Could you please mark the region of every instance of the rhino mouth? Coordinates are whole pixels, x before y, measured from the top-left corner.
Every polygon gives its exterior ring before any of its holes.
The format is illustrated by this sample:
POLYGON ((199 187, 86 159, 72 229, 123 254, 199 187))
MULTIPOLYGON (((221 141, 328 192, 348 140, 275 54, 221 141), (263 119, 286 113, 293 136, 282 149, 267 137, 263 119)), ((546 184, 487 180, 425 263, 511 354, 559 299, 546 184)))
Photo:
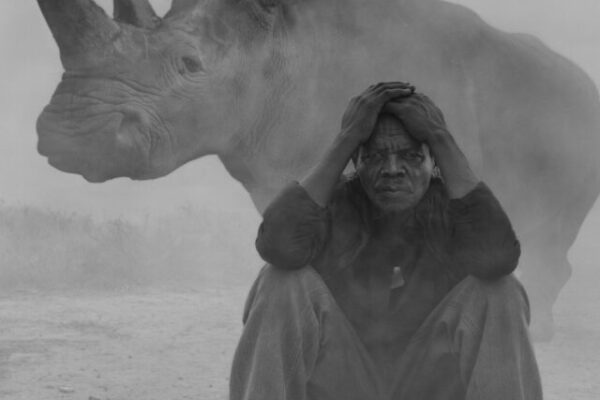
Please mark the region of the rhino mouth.
POLYGON ((47 157, 50 164, 60 170, 81 175, 90 182, 100 182, 117 177, 126 176, 136 179, 143 179, 149 168, 149 162, 157 134, 155 129, 145 122, 142 113, 122 106, 114 106, 89 97, 81 97, 58 92, 37 120, 38 152, 47 157))

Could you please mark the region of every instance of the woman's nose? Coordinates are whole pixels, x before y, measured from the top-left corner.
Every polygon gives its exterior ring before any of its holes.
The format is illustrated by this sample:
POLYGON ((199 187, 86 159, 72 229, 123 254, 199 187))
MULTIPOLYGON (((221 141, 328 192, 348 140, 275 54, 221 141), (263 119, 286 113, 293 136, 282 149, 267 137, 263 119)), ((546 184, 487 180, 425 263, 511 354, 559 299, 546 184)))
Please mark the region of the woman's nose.
POLYGON ((382 170, 382 174, 389 177, 392 176, 402 176, 406 175, 406 170, 404 160, 396 154, 391 154, 386 157, 386 159, 382 170))

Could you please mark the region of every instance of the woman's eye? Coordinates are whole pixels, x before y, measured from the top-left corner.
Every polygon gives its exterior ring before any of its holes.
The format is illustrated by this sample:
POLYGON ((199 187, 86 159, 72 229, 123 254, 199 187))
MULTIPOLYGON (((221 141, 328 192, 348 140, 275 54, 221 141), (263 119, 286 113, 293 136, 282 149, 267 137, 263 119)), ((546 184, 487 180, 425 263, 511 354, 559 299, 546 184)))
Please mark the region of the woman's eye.
POLYGON ((375 153, 370 156, 372 162, 379 162, 384 159, 384 155, 380 153, 375 153))
POLYGON ((423 155, 421 153, 417 152, 410 152, 406 154, 406 158, 409 160, 414 161, 418 161, 423 159, 423 155))
POLYGON ((370 154, 363 154, 361 158, 364 162, 372 162, 376 160, 377 156, 377 154, 376 153, 372 153, 370 154))

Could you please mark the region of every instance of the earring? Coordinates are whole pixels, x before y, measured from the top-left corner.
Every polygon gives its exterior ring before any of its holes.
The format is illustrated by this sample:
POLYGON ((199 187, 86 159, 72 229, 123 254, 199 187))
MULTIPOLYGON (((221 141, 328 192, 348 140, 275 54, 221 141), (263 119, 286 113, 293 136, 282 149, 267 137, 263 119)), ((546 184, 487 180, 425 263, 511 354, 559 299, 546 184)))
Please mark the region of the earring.
POLYGON ((432 170, 432 178, 436 179, 440 179, 441 181, 442 177, 441 172, 438 166, 436 165, 435 165, 432 170))

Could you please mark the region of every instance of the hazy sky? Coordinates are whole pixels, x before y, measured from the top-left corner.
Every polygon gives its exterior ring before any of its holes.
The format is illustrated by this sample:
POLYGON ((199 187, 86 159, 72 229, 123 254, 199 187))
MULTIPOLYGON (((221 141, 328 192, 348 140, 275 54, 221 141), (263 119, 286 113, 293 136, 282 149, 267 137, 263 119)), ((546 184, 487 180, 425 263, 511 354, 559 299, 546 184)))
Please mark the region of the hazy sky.
MULTIPOLYGON (((225 206, 252 209, 248 195, 225 171, 216 158, 207 158, 191 163, 165 178, 150 182, 134 182, 127 179, 121 179, 102 184, 89 184, 79 177, 62 173, 48 166, 45 159, 36 153, 35 119, 48 101, 59 80, 61 69, 56 46, 34 0, 5 0, 0 3, 0 47, 3 51, 0 66, 0 114, 0 168, 0 197, 6 203, 38 205, 64 211, 74 211, 103 216, 135 217, 147 213, 162 213, 188 203, 217 210, 225 206)), ((575 61, 587 71, 596 82, 600 82, 600 24, 600 0, 461 0, 456 2, 466 5, 478 12, 487 21, 504 30, 527 32, 537 35, 551 47, 575 61)), ((600 232, 600 212, 597 206, 587 222, 582 240, 590 243, 600 232)), ((171 2, 166 0, 153 1, 159 12, 164 12, 171 2)), ((98 2, 108 8, 113 1, 106 0, 98 2)))

